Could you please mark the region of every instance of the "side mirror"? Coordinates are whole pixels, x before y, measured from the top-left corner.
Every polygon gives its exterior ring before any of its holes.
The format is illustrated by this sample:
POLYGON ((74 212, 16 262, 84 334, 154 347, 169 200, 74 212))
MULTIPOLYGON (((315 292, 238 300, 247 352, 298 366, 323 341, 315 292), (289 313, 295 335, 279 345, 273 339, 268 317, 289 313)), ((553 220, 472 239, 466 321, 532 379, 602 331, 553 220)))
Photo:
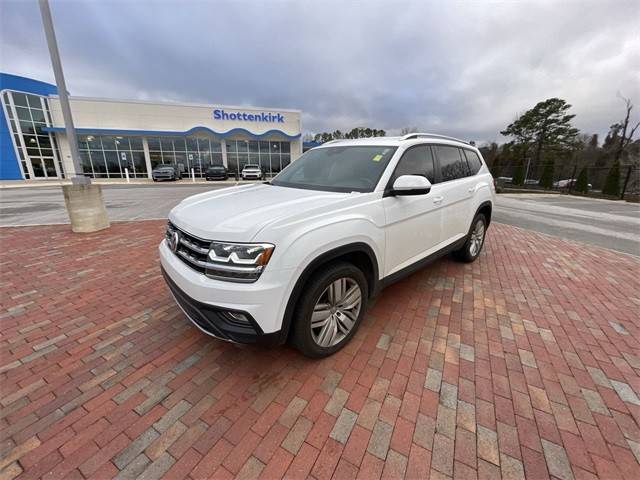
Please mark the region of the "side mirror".
POLYGON ((396 179, 390 193, 395 196, 420 195, 428 194, 430 191, 432 186, 430 182, 426 177, 418 175, 402 175, 396 179))

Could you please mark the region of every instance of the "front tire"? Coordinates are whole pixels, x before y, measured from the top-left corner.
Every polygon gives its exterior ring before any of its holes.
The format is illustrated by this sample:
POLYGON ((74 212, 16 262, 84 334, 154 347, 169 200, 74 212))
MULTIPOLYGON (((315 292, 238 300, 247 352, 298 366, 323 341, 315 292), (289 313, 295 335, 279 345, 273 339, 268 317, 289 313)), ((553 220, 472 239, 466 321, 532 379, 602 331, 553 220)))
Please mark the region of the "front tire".
POLYGON ((352 264, 344 262, 336 262, 326 266, 313 275, 306 285, 297 305, 291 339, 294 346, 307 357, 320 358, 333 354, 344 346, 357 331, 366 310, 368 295, 368 286, 365 276, 361 270, 352 264))
POLYGON ((477 214, 474 218, 465 244, 458 250, 453 252, 453 256, 458 260, 467 263, 474 262, 481 252, 485 238, 487 226, 487 221, 484 214, 477 214))

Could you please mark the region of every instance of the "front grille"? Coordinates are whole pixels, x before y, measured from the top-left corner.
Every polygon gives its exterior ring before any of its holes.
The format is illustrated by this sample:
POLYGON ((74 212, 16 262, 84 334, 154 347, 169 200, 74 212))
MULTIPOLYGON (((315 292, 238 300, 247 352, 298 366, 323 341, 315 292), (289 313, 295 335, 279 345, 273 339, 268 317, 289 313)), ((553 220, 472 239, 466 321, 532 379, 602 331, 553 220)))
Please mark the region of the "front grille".
POLYGON ((206 273, 206 268, 202 265, 207 262, 209 248, 211 241, 204 240, 194 236, 178 228, 169 221, 165 235, 169 244, 171 241, 171 237, 176 231, 179 232, 180 241, 176 248, 175 253, 177 257, 190 267, 202 273, 206 273))

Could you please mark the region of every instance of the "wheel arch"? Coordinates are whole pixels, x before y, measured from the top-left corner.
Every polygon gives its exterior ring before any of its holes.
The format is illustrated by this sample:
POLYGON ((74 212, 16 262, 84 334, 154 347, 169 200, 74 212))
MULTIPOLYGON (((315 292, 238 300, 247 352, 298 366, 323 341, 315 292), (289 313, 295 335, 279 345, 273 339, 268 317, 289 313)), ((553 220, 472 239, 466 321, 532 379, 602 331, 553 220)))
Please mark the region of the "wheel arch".
POLYGON ((492 202, 487 200, 481 203, 474 214, 473 218, 480 213, 484 215, 487 221, 487 227, 489 226, 491 222, 492 208, 492 202))
POLYGON ((378 262, 374 251, 369 245, 363 242, 355 242, 334 248, 321 254, 310 262, 304 269, 297 279, 287 302, 283 317, 281 333, 281 344, 286 341, 290 332, 294 314, 304 286, 315 272, 323 266, 336 261, 345 261, 355 265, 362 270, 367 280, 369 299, 377 292, 379 283, 378 262))

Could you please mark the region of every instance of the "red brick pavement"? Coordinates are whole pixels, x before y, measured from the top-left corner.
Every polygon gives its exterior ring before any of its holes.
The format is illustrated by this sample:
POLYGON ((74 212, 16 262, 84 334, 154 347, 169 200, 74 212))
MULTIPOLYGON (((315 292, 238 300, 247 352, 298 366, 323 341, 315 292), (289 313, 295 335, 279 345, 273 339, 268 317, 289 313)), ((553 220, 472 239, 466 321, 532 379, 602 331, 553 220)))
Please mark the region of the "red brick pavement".
POLYGON ((269 349, 230 345, 207 337, 190 325, 172 301, 159 274, 156 246, 163 232, 163 222, 115 223, 109 231, 75 236, 66 226, 0 229, 1 306, 0 365, 1 478, 136 478, 282 478, 373 478, 382 477, 483 478, 640 478, 640 347, 640 262, 634 258, 497 224, 490 229, 485 250, 477 262, 468 266, 444 259, 383 292, 352 342, 338 354, 318 362, 305 359, 289 348, 269 349))

